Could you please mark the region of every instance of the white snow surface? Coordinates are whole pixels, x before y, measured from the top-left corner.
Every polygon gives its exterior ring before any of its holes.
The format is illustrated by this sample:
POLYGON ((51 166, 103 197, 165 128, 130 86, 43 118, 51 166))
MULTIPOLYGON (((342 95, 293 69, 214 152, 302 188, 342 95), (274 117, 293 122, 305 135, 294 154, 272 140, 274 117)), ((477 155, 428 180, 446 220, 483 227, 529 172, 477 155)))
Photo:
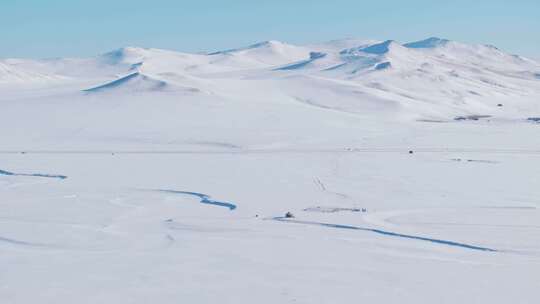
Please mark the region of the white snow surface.
POLYGON ((484 45, 470 45, 445 39, 431 38, 411 43, 350 39, 300 46, 274 41, 206 54, 190 54, 166 50, 126 47, 90 58, 30 59, 0 59, 0 303, 359 303, 539 303, 540 274, 540 63, 484 45), (295 218, 283 217, 289 211, 295 218))

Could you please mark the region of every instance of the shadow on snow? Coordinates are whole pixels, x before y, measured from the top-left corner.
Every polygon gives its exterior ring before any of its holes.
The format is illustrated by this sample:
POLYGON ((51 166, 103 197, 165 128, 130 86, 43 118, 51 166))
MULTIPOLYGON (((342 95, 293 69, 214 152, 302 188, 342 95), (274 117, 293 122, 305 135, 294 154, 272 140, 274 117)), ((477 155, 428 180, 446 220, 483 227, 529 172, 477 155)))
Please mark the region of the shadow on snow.
POLYGON ((308 221, 292 220, 282 217, 276 217, 272 219, 277 221, 289 223, 309 225, 320 226, 332 228, 353 230, 357 230, 375 233, 381 235, 410 239, 423 241, 450 246, 482 251, 493 252, 497 252, 497 250, 489 248, 472 245, 446 240, 417 236, 410 235, 392 232, 378 229, 359 227, 346 225, 315 222, 308 221))
POLYGON ((211 196, 205 194, 194 192, 183 191, 169 190, 156 190, 159 192, 175 194, 194 196, 199 198, 201 203, 204 204, 214 205, 216 206, 225 207, 232 211, 236 209, 238 207, 234 204, 229 202, 225 202, 213 200, 212 201, 211 196))

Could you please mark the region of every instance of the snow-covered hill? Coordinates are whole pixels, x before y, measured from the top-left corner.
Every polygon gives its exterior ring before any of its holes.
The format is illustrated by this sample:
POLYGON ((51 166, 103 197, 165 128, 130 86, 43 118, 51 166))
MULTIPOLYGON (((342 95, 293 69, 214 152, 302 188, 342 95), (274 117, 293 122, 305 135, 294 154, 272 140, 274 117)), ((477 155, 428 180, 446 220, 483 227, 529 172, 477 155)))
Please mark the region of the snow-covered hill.
POLYGON ((0 61, 0 89, 4 113, 12 113, 2 121, 17 131, 2 128, 3 138, 13 138, 13 146, 53 144, 60 136, 69 147, 78 142, 98 141, 104 137, 122 138, 134 144, 147 138, 160 145, 170 142, 182 144, 201 137, 211 142, 227 136, 227 142, 241 141, 243 145, 290 145, 306 141, 318 146, 328 141, 351 142, 347 132, 370 125, 416 122, 454 122, 483 117, 489 120, 527 124, 540 115, 540 64, 532 60, 505 53, 492 46, 470 45, 438 38, 402 44, 393 40, 381 41, 347 39, 303 46, 297 46, 275 41, 262 42, 246 47, 203 54, 193 54, 157 49, 126 47, 90 58, 49 59, 45 60, 7 59, 0 61), (22 111, 27 118, 48 126, 38 130, 20 118, 22 111), (329 136, 315 138, 306 129, 329 136), (62 127, 50 123, 51 119, 62 122, 62 127), (362 124, 345 122, 362 118, 362 124), (205 123, 211 117, 212 124, 205 123))
MULTIPOLYGON (((314 45, 296 46, 276 41, 258 43, 247 47, 204 54, 190 54, 164 50, 129 47, 116 50, 93 58, 79 59, 34 60, 14 59, 0 61, 0 84, 8 88, 11 84, 46 87, 63 87, 62 92, 96 89, 106 83, 117 85, 125 84, 127 80, 143 80, 129 83, 129 88, 120 93, 164 90, 167 82, 202 91, 215 91, 204 84, 210 82, 224 91, 229 91, 230 86, 255 85, 248 80, 258 79, 262 89, 284 94, 291 98, 309 99, 330 87, 344 95, 341 86, 354 88, 359 97, 354 94, 344 98, 348 109, 354 112, 363 111, 366 105, 381 100, 399 105, 401 113, 419 118, 448 119, 459 114, 516 117, 540 112, 538 100, 540 93, 540 64, 532 60, 506 53, 492 46, 480 45, 470 45, 438 38, 430 38, 425 40, 403 44, 391 40, 385 41, 338 40, 314 45), (285 78, 289 88, 298 84, 298 90, 291 92, 280 88, 285 78), (351 104, 346 100, 354 97, 355 102, 351 104), (508 105, 502 112, 499 104, 508 105), (135 79, 133 75, 145 75, 135 79), (152 83, 151 79, 159 79, 152 83)), ((262 99, 257 95, 249 95, 250 90, 234 91, 238 98, 262 99)), ((339 106, 339 100, 313 100, 317 104, 330 107, 339 106)))
POLYGON ((2 121, 17 131, 2 128, 3 138, 13 138, 11 146, 54 144, 60 137, 65 145, 99 140, 105 137, 122 138, 134 144, 147 138, 160 145, 170 142, 183 144, 202 137, 211 142, 227 136, 227 142, 241 141, 243 145, 290 145, 306 141, 318 146, 328 141, 351 142, 346 132, 369 125, 376 126, 383 122, 390 124, 420 121, 454 122, 482 117, 492 120, 528 124, 540 115, 540 64, 532 60, 505 53, 492 46, 470 45, 438 38, 402 44, 393 40, 377 41, 347 39, 303 46, 297 46, 275 41, 262 42, 246 47, 203 54, 193 54, 157 49, 126 47, 90 58, 48 59, 44 60, 8 59, 0 61, 0 89, 4 113, 12 113, 2 121), (48 126, 38 130, 20 118, 23 111, 26 118, 48 126), (329 136, 315 138, 306 129, 329 136), (362 124, 345 122, 362 118, 362 124), (63 124, 50 124, 51 119, 63 124), (212 124, 205 123, 210 117, 212 124))

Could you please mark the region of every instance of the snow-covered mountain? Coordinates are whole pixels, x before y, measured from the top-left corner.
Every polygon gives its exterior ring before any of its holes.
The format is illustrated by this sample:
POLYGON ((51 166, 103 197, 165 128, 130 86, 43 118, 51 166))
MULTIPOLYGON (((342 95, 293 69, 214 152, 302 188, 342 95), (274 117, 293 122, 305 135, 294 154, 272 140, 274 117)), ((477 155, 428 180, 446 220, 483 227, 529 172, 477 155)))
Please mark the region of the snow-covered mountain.
MULTIPOLYGON (((117 93, 166 91, 175 85, 202 91, 213 91, 207 85, 209 81, 226 91, 229 84, 241 85, 243 80, 257 79, 273 87, 276 92, 305 99, 322 106, 339 107, 339 101, 323 100, 302 95, 320 95, 314 92, 331 90, 342 93, 353 90, 358 94, 362 93, 362 99, 352 94, 344 98, 346 104, 351 97, 356 101, 346 107, 350 112, 362 111, 365 105, 377 100, 384 100, 397 105, 409 114, 441 116, 453 115, 459 113, 482 114, 495 114, 499 104, 512 104, 505 113, 515 115, 517 111, 539 111, 538 98, 540 94, 540 64, 532 60, 506 53, 492 46, 482 45, 469 45, 440 38, 430 38, 425 40, 403 44, 391 40, 380 42, 349 39, 305 46, 297 46, 275 41, 268 41, 241 48, 221 51, 205 54, 190 54, 164 50, 129 47, 116 50, 93 58, 42 60, 9 59, 0 61, 0 84, 7 88, 12 84, 44 87, 48 85, 73 89, 79 91, 119 91, 117 93), (287 87, 306 88, 304 93, 282 90, 282 82, 287 82, 287 87)), ((240 98, 247 97, 248 91, 238 92, 240 98)))
MULTIPOLYGON (((529 123, 528 118, 540 117, 540 65, 537 61, 506 53, 489 45, 471 45, 439 38, 430 39, 402 44, 394 40, 381 41, 346 39, 302 46, 298 46, 276 41, 267 41, 245 47, 208 53, 195 54, 157 49, 126 47, 89 58, 67 58, 40 60, 10 59, 0 60, 0 91, 6 100, 40 100, 26 112, 40 121, 43 113, 54 111, 54 116, 64 112, 65 129, 82 130, 97 139, 104 134, 117 133, 121 137, 127 136, 136 124, 146 132, 174 140, 178 135, 165 135, 178 127, 195 133, 187 137, 200 137, 198 124, 208 129, 207 136, 216 128, 222 130, 234 120, 234 126, 229 135, 257 140, 248 130, 267 130, 266 135, 274 139, 289 135, 293 141, 306 137, 306 132, 299 130, 298 117, 305 117, 300 121, 313 128, 335 133, 320 123, 330 115, 358 117, 367 120, 452 122, 456 119, 474 119, 480 117, 529 123), (87 110, 85 119, 101 121, 99 125, 89 122, 94 127, 84 127, 81 119, 71 118, 83 108, 87 110), (113 116, 103 115, 114 109, 104 106, 122 100, 122 104, 115 107, 125 118, 121 123, 113 116), (140 117, 151 112, 160 123, 153 123, 140 117), (190 119, 179 121, 173 114, 190 113, 190 119), (216 114, 211 125, 196 122, 216 114), (60 100, 71 100, 64 107, 56 108, 60 100), (279 117, 280 124, 271 124, 273 117, 279 117), (32 114, 38 106, 44 109, 32 114)), ((4 109, 8 111, 14 105, 10 102, 4 109)))

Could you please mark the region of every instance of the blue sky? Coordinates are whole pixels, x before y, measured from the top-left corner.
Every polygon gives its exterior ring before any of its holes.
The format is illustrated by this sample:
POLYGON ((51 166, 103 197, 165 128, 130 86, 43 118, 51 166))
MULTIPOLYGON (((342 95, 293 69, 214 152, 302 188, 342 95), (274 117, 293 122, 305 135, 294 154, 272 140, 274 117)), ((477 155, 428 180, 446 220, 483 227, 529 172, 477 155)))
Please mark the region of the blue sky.
POLYGON ((44 57, 89 56, 124 46, 152 47, 194 52, 216 50, 237 47, 271 39, 300 44, 349 37, 372 39, 393 39, 404 42, 435 36, 466 42, 493 44, 507 51, 540 59, 540 0, 456 0, 452 1, 424 0, 393 1, 329 0, 322 1, 316 0, 225 0, 221 1, 205 0, 193 1, 175 0, 158 0, 152 1, 128 0, 0 0, 0 57, 44 57))

